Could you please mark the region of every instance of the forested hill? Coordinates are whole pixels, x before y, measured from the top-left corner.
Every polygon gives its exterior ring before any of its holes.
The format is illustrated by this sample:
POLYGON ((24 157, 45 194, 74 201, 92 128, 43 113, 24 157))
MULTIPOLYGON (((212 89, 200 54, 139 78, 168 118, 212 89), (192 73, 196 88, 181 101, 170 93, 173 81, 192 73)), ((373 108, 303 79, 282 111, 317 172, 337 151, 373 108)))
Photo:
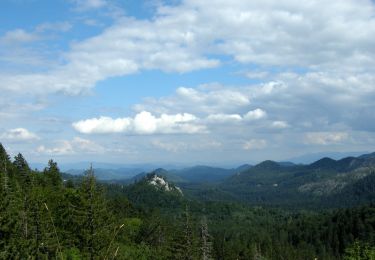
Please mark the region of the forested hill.
POLYGON ((314 207, 319 207, 323 206, 330 207, 334 206, 338 207, 353 206, 363 203, 368 203, 375 202, 375 158, 374 154, 370 154, 358 157, 349 157, 339 160, 335 160, 328 158, 323 158, 309 165, 282 165, 276 162, 270 161, 265 161, 233 176, 224 181, 219 187, 223 191, 228 193, 237 200, 245 201, 254 204, 270 205, 293 206, 303 207, 307 205, 314 207))
POLYGON ((177 259, 315 259, 375 259, 375 206, 370 204, 352 208, 324 211, 292 211, 255 206, 251 207, 235 202, 206 201, 198 199, 191 199, 175 185, 156 173, 151 173, 133 184, 126 186, 119 184, 101 184, 96 182, 95 174, 92 168, 86 171, 85 175, 79 178, 64 180, 56 162, 50 160, 47 167, 42 171, 31 171, 25 158, 19 153, 12 161, 0 143, 0 259, 177 259))

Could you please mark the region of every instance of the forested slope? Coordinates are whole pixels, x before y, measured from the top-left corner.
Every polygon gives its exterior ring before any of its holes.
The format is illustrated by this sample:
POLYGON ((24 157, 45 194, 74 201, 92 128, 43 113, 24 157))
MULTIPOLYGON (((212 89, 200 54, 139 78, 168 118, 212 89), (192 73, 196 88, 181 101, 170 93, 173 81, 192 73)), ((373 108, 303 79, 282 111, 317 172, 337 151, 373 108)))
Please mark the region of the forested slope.
MULTIPOLYGON (((375 205, 369 204, 352 208, 316 211, 275 209, 256 206, 252 207, 236 202, 210 201, 189 198, 174 185, 155 173, 151 174, 131 185, 97 183, 92 169, 88 170, 83 178, 70 180, 68 175, 62 175, 56 162, 50 160, 47 167, 41 172, 31 170, 25 158, 19 153, 12 161, 0 144, 0 259, 251 259, 375 259, 375 205)), ((369 175, 347 190, 348 194, 361 193, 371 194, 373 190, 373 176, 369 175)))

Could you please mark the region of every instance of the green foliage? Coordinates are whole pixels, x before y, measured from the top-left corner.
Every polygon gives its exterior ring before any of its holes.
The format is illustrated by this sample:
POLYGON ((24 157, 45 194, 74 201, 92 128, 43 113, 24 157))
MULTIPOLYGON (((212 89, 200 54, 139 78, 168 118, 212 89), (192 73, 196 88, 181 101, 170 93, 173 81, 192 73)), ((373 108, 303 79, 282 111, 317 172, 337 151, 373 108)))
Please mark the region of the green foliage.
MULTIPOLYGON (((237 193, 225 192, 214 186, 188 186, 198 200, 182 194, 176 189, 166 190, 150 185, 145 178, 132 185, 124 186, 117 184, 102 184, 97 182, 92 167, 87 171, 84 177, 69 179, 68 175, 61 173, 56 162, 50 160, 47 167, 41 172, 31 170, 23 156, 19 154, 11 161, 3 146, 0 143, 0 259, 205 259, 371 259, 375 259, 375 205, 369 204, 361 207, 314 211, 265 208, 264 205, 272 205, 277 195, 285 196, 293 202, 306 203, 305 198, 293 193, 295 187, 307 180, 314 181, 318 178, 324 179, 327 172, 322 172, 322 167, 327 167, 333 172, 351 165, 345 161, 343 166, 331 160, 323 160, 312 166, 311 171, 303 172, 295 165, 292 179, 285 180, 291 174, 281 166, 268 161, 252 170, 253 176, 240 177, 241 181, 233 180, 224 188, 238 188, 237 193), (272 184, 275 180, 279 180, 283 191, 275 189, 267 193, 266 185, 272 184), (237 203, 243 199, 251 200, 253 204, 264 206, 253 206, 237 203), (262 187, 253 186, 262 180, 262 187), (241 198, 235 197, 246 189, 241 198), (263 178, 262 171, 270 175, 263 178)), ((355 205, 371 201, 374 188, 374 178, 372 173, 342 191, 346 198, 352 198, 348 205, 355 205)), ((339 201, 339 197, 330 196, 332 203, 339 201)))
POLYGON ((345 250, 344 260, 371 260, 375 259, 375 247, 371 247, 369 244, 358 241, 355 241, 354 243, 345 250))
POLYGON ((52 160, 49 160, 48 165, 48 167, 44 169, 43 173, 45 176, 45 178, 44 179, 48 182, 45 184, 53 187, 61 187, 62 181, 59 168, 58 169, 57 163, 52 160))

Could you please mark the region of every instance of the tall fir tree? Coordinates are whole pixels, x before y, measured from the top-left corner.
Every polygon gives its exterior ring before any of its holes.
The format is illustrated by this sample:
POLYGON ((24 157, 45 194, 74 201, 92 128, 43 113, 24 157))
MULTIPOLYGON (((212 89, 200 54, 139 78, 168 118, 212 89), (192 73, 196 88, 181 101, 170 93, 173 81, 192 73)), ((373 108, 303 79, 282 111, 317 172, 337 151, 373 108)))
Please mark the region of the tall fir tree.
POLYGON ((89 259, 103 258, 105 256, 106 250, 110 243, 110 236, 111 230, 113 230, 111 216, 108 211, 106 199, 104 197, 104 193, 101 187, 96 183, 96 179, 93 172, 92 165, 89 170, 85 174, 79 190, 80 196, 79 204, 75 206, 75 213, 78 226, 80 229, 80 250, 85 253, 86 257, 89 259))
POLYGON ((9 173, 11 169, 11 163, 10 158, 0 142, 0 259, 9 259, 15 257, 17 249, 14 243, 10 241, 14 241, 18 223, 16 216, 14 193, 10 184, 9 173))
POLYGON ((15 156, 13 164, 16 171, 17 171, 16 178, 21 186, 23 190, 25 190, 29 189, 32 183, 31 172, 31 170, 27 162, 21 153, 20 153, 16 156, 15 156))
POLYGON ((52 159, 48 161, 48 167, 45 168, 43 172, 44 175, 47 182, 47 185, 51 186, 55 188, 57 187, 61 187, 62 183, 61 174, 56 162, 55 163, 52 159))

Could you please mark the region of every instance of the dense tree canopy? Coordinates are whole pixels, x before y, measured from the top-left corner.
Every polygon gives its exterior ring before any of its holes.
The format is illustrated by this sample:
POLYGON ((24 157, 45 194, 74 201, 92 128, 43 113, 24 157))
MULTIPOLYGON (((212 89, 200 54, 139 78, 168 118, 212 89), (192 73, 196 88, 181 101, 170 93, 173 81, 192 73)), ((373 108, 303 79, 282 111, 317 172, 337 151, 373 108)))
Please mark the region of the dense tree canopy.
MULTIPOLYGON (((321 259, 374 259, 375 249, 375 206, 371 204, 353 208, 318 211, 274 209, 256 206, 252 207, 233 202, 209 201, 187 198, 177 190, 169 191, 159 189, 151 185, 144 179, 136 183, 125 186, 116 183, 108 184, 97 183, 92 167, 80 178, 73 178, 61 173, 56 162, 50 160, 47 167, 41 172, 31 170, 22 154, 18 154, 12 161, 0 143, 0 259, 146 259, 321 259)), ((373 177, 369 174, 368 181, 353 187, 356 191, 372 192, 373 177)))

